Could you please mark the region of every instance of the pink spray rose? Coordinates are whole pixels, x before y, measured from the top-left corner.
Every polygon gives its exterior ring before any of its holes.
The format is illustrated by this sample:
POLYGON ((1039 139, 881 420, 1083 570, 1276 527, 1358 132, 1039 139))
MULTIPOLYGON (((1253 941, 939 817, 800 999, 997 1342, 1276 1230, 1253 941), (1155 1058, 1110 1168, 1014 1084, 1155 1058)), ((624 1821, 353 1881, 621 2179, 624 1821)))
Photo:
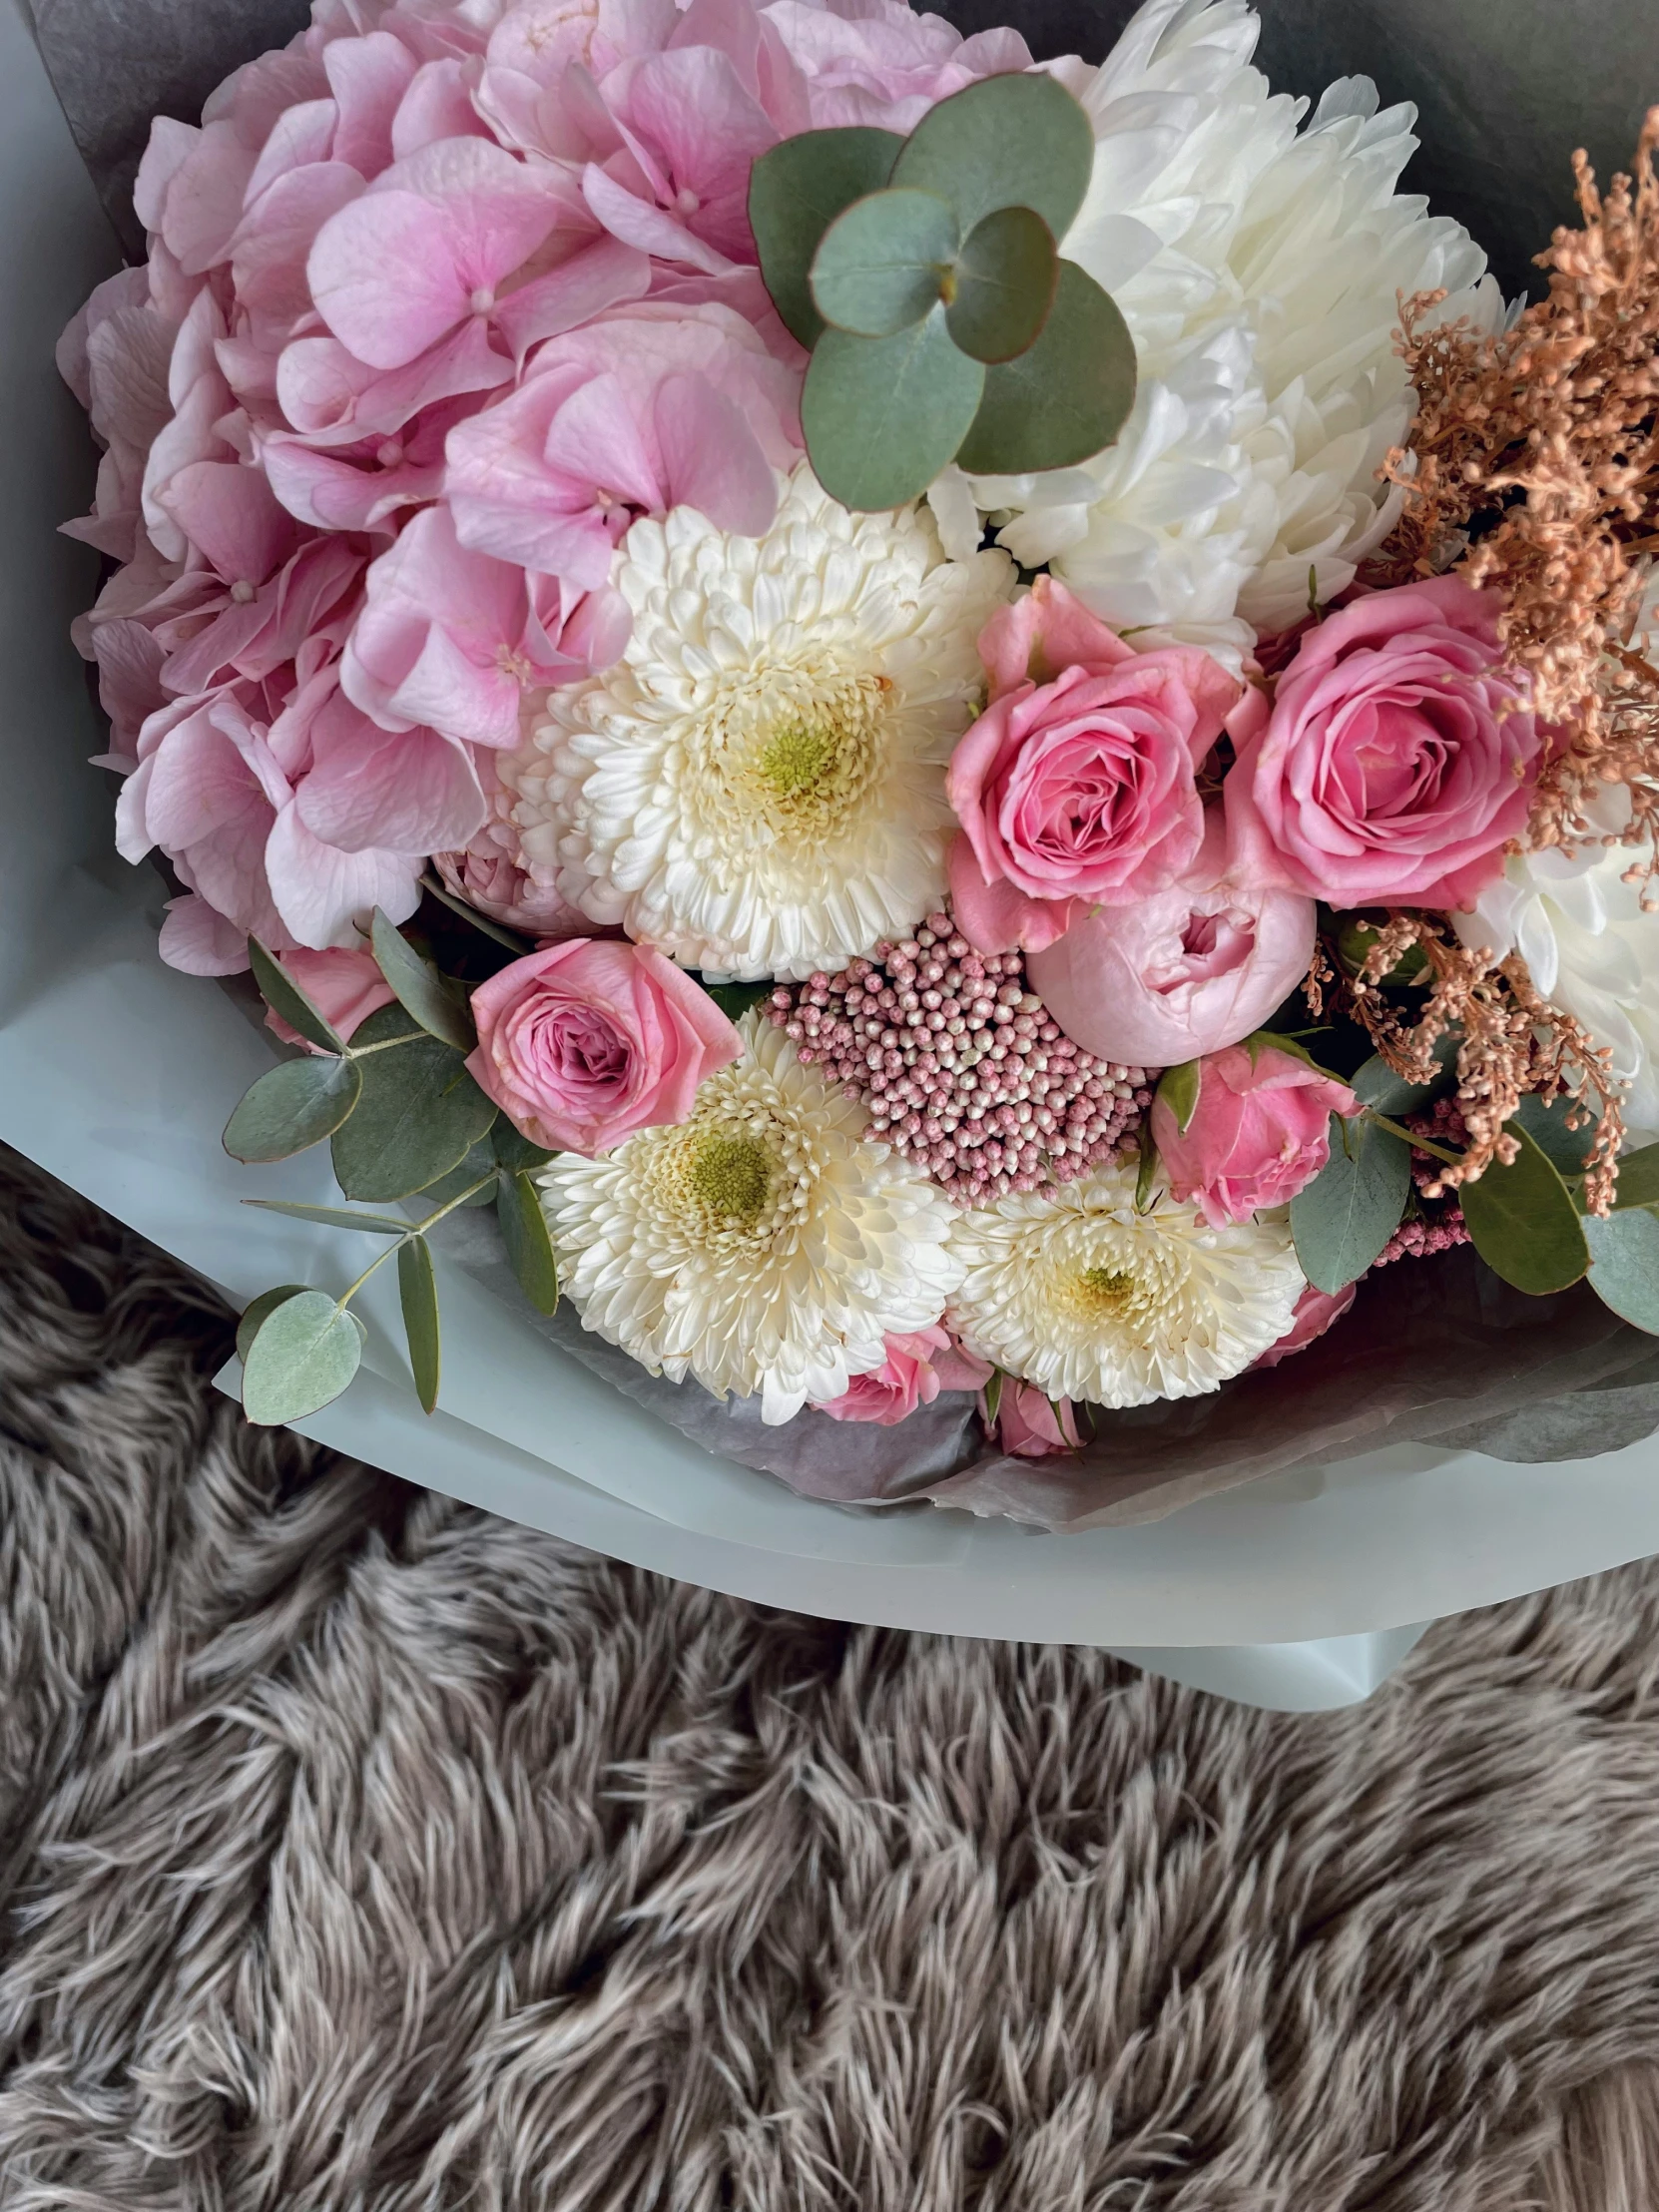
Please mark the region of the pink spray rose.
POLYGON ((978 645, 991 680, 990 704, 958 744, 950 765, 946 791, 964 830, 950 854, 952 901, 958 924, 980 951, 1034 950, 1052 942, 1088 904, 1122 905, 1165 887, 1193 862, 1205 828, 1195 774, 1241 696, 1241 685, 1201 650, 1180 647, 1138 654, 1061 585, 1041 576, 1028 596, 993 615, 978 645))
POLYGON ((1224 788, 1234 869, 1346 906, 1392 901, 1443 907, 1466 905, 1502 869, 1504 843, 1523 829, 1544 739, 1504 664, 1497 626, 1501 600, 1450 575, 1368 595, 1309 631, 1279 684, 1272 712, 1258 711, 1251 731, 1235 730, 1239 756, 1224 788))
MULTIPOLYGON (((300 947, 276 955, 281 966, 346 1042, 369 1015, 395 998, 373 957, 367 951, 344 947, 316 950, 300 947)), ((281 1040, 316 1052, 278 1013, 269 1010, 266 1025, 281 1040)))
POLYGON ((832 1400, 817 1402, 816 1409, 835 1419, 896 1425, 920 1405, 930 1403, 942 1390, 972 1390, 981 1388, 991 1376, 989 1365, 962 1351, 941 1325, 920 1331, 886 1336, 886 1360, 879 1370, 852 1378, 847 1390, 832 1400))
POLYGON ((1217 1229, 1293 1199, 1325 1166, 1329 1158, 1329 1115, 1358 1113, 1359 1102, 1350 1088, 1291 1054, 1266 1046, 1254 1056, 1242 1045, 1232 1045, 1200 1060, 1198 1100, 1185 1132, 1165 1098, 1155 1098, 1150 1127, 1175 1198, 1195 1202, 1208 1224, 1217 1229))
POLYGON ((1275 1368, 1286 1358, 1306 1348, 1324 1334, 1347 1313, 1354 1303, 1358 1287, 1357 1282, 1334 1294, 1321 1291, 1308 1284, 1294 1310, 1290 1330, 1253 1363, 1253 1369, 1275 1368))
POLYGON ((1030 985, 1069 1037, 1100 1058, 1132 1066, 1168 1067, 1235 1044, 1264 1023, 1305 975, 1315 947, 1315 902, 1293 891, 1247 886, 1224 872, 1220 824, 1212 817, 1198 861, 1177 884, 1130 905, 1109 908, 1076 921, 1061 938, 1027 960, 1030 985))
POLYGON ((629 943, 577 938, 540 949, 503 969, 473 992, 471 1004, 480 1042, 466 1063, 474 1078, 526 1137, 547 1148, 597 1156, 640 1129, 685 1121, 701 1080, 741 1056, 738 1031, 700 986, 658 952, 629 943))
POLYGON ((1041 1458, 1079 1449, 1081 1441, 1070 1399, 1051 1400, 1037 1385, 1010 1380, 1004 1383, 993 1428, 994 1440, 1005 1454, 1026 1458, 1041 1458))

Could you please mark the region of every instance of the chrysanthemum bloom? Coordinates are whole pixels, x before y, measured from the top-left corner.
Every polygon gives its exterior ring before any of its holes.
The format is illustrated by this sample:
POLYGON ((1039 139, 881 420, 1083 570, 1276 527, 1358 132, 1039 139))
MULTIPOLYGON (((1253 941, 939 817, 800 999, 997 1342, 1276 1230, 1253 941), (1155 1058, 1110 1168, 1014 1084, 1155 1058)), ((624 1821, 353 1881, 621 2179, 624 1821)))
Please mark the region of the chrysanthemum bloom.
POLYGON ((998 552, 945 561, 927 510, 853 515, 828 497, 804 467, 791 480, 772 528, 758 540, 721 532, 692 508, 632 527, 611 578, 633 609, 633 634, 623 661, 589 683, 554 693, 529 747, 502 764, 527 861, 540 870, 556 861, 558 889, 574 906, 689 965, 745 977, 800 977, 839 967, 884 938, 901 938, 940 900, 953 822, 945 796, 945 764, 981 705, 983 677, 973 641, 1015 580, 1011 562, 998 552))
POLYGON ((1005 1198, 991 1208, 956 1215, 950 1249, 965 1271, 945 1317, 965 1348, 1056 1398, 1093 1402, 1113 1409, 1207 1393, 1241 1372, 1288 1331, 1304 1284, 1287 1223, 1263 1220, 1213 1230, 1195 1210, 1161 1193, 1145 1213, 1135 1210, 1136 1170, 1112 1164, 1083 1181, 1005 1198))
POLYGON ((889 1358, 887 1338, 932 1329, 961 1273, 946 1244, 953 1212, 943 1194, 886 1147, 861 1141, 863 1111, 797 1060, 788 1038, 752 1013, 741 1026, 746 1056, 704 1081, 689 1120, 676 1127, 645 1130, 600 1160, 558 1157, 542 1176, 548 1218, 582 1322, 652 1372, 680 1381, 691 1375, 716 1395, 762 1393, 764 1421, 786 1422, 807 1402, 840 1398, 854 1377, 879 1371, 889 1358))

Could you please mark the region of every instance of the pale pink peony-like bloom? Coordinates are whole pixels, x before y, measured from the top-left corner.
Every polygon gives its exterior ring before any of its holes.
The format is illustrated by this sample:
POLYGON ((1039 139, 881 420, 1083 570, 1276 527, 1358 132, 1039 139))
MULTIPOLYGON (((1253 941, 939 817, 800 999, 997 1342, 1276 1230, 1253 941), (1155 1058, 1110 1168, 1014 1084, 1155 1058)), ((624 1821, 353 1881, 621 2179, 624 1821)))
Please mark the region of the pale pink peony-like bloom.
MULTIPOLYGON (((367 1015, 392 1002, 395 997, 371 954, 363 949, 342 947, 319 950, 298 947, 277 953, 277 961, 341 1037, 347 1041, 367 1015)), ((321 1049, 300 1036, 275 1009, 268 1009, 265 1025, 281 1040, 315 1053, 321 1049)))
POLYGON ((1334 1294, 1321 1291, 1310 1284, 1304 1291, 1294 1311, 1290 1330, 1253 1363, 1253 1370, 1275 1368, 1286 1358, 1305 1349, 1323 1335, 1351 1309, 1359 1286, 1355 1283, 1334 1294))
POLYGON ((963 1351, 941 1324, 922 1331, 888 1336, 885 1340, 886 1358, 880 1369, 853 1378, 846 1391, 830 1401, 813 1401, 815 1409, 838 1420, 896 1425, 920 1405, 931 1403, 941 1390, 978 1391, 990 1380, 990 1365, 963 1351))
POLYGON ((931 106, 984 76, 1025 71, 1034 65, 1025 41, 1013 29, 993 28, 965 40, 941 15, 915 11, 902 0, 861 0, 856 8, 809 4, 811 0, 773 0, 763 11, 806 80, 812 127, 872 126, 907 135, 931 106))
POLYGON ((958 924, 979 950, 1037 949, 1054 941, 1087 906, 1125 904, 1168 886, 1193 862, 1205 830, 1196 774, 1241 696, 1241 684, 1201 650, 1179 646, 1138 654, 1061 585, 1041 576, 1029 594, 993 615, 978 644, 992 684, 988 708, 957 745, 948 772, 947 795, 964 830, 950 856, 952 903, 958 924))
POLYGON ((1085 916, 1049 947, 1029 957, 1031 985, 1069 1037, 1099 1058, 1149 1067, 1172 1066, 1237 1043, 1269 1018, 1307 973, 1316 940, 1315 902, 1296 892, 1241 883, 1225 872, 1221 824, 1212 816, 1198 860, 1179 882, 1138 902, 1085 916))
POLYGON ((1465 905, 1502 869, 1505 842, 1524 828, 1544 739, 1504 664, 1498 629, 1502 600, 1449 575, 1365 596, 1308 632, 1279 684, 1271 715, 1259 705, 1250 729, 1237 728, 1238 758, 1224 788, 1234 870, 1248 879, 1285 884, 1340 906, 1398 901, 1442 907, 1465 905))
POLYGON ((699 985, 657 951, 625 942, 575 939, 540 949, 506 967, 475 990, 471 1003, 480 1041, 466 1063, 474 1078, 526 1138, 549 1149, 593 1156, 609 1150, 640 1129, 685 1121, 703 1078, 742 1056, 740 1033, 699 985))
POLYGON ((1270 1046, 1253 1052, 1235 1044, 1198 1061, 1198 1100, 1185 1131, 1164 1096, 1155 1097, 1150 1118, 1151 1132, 1175 1198, 1194 1203, 1209 1225, 1217 1229, 1293 1199, 1328 1164, 1330 1115, 1352 1116, 1361 1110, 1353 1089, 1291 1054, 1270 1046))
POLYGON ((649 301, 619 307, 603 320, 547 342, 517 390, 452 429, 444 491, 462 544, 593 589, 606 582, 615 544, 635 517, 690 504, 721 528, 759 536, 769 525, 778 505, 775 469, 787 469, 799 455, 798 378, 774 359, 751 326, 719 304, 682 307, 649 301))
POLYGON ((511 816, 515 796, 503 790, 494 771, 494 755, 486 750, 474 757, 491 815, 465 847, 433 854, 433 864, 446 888, 482 913, 545 943, 573 937, 621 937, 623 931, 596 929, 590 918, 568 903, 551 883, 544 883, 527 867, 511 816))
POLYGON ((1038 1386, 1009 1378, 1004 1383, 994 1423, 985 1415, 992 1440, 1008 1455, 1029 1458, 1039 1458, 1075 1451, 1081 1446, 1074 1409, 1069 1399, 1051 1400, 1038 1386))

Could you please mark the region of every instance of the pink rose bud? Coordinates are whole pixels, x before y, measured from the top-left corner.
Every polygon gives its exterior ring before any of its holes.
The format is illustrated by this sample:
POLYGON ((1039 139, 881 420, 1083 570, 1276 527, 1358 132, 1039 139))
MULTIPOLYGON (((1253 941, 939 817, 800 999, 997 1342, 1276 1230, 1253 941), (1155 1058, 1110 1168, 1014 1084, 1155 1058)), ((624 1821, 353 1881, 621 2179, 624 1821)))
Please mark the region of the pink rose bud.
POLYGON ((1361 1109, 1352 1089, 1285 1051, 1265 1046, 1254 1057, 1244 1045, 1232 1045, 1199 1061, 1197 1102, 1184 1132, 1165 1097, 1154 1098, 1150 1128, 1175 1198, 1194 1203, 1213 1229, 1246 1219, 1259 1210, 1287 1203, 1323 1169, 1329 1158, 1330 1114, 1353 1115, 1361 1109))
POLYGON ((1179 647, 1138 654, 1054 580, 1040 576, 1029 595, 992 616, 978 646, 991 680, 991 704, 955 747, 946 792, 965 832, 951 855, 952 904, 958 924, 980 951, 1034 949, 1055 939, 1085 903, 1121 904, 1166 886, 1194 861, 1205 830, 1196 773, 1241 695, 1241 685, 1201 650, 1179 647))
POLYGON ((1353 1305, 1358 1287, 1357 1282, 1334 1294, 1321 1291, 1310 1285, 1304 1291, 1293 1314, 1290 1330, 1252 1364, 1255 1369, 1273 1369, 1286 1358, 1306 1348, 1329 1330, 1353 1305))
MULTIPOLYGON (((341 1037, 348 1041, 358 1025, 380 1007, 393 1002, 394 995, 369 952, 346 948, 316 950, 299 947, 275 954, 278 963, 341 1037)), ((308 1051, 317 1051, 273 1009, 268 1011, 265 1024, 284 1043, 303 1044, 308 1051)))
POLYGON ((1238 1042, 1269 1019, 1307 973, 1316 940, 1316 912, 1312 899, 1284 890, 1247 885, 1221 873, 1221 829, 1213 817, 1199 861, 1179 883, 1130 905, 1110 907, 1077 920, 1056 942, 1027 959, 1029 984, 1069 1037, 1100 1059, 1131 1066, 1167 1068, 1238 1042))
POLYGON ((466 1064, 476 1080, 526 1138, 549 1149, 593 1156, 609 1150, 640 1129, 685 1121, 702 1079, 741 1056, 742 1042, 736 1029, 700 986, 657 951, 629 943, 577 938, 545 947, 499 971, 473 993, 471 1004, 480 1042, 466 1064))
POLYGON ((992 1430, 994 1440, 1007 1455, 1036 1459, 1078 1449, 1081 1445, 1074 1410, 1069 1399, 1052 1400, 1036 1385, 1010 1379, 1004 1384, 992 1430))
POLYGON ((816 1409, 835 1419, 896 1425, 919 1405, 930 1403, 942 1390, 973 1390, 982 1387, 991 1375, 990 1365, 963 1352, 941 1325, 921 1331, 886 1336, 886 1360, 879 1370, 853 1378, 846 1391, 832 1400, 817 1402, 816 1409))
POLYGON ((1308 632, 1280 682, 1271 715, 1259 715, 1249 736, 1236 726, 1237 759, 1223 790, 1235 871, 1283 883, 1342 907, 1398 901, 1437 907, 1466 906, 1501 869, 1505 842, 1523 829, 1544 741, 1512 672, 1505 671, 1498 629, 1502 600, 1448 575, 1367 595, 1308 632))

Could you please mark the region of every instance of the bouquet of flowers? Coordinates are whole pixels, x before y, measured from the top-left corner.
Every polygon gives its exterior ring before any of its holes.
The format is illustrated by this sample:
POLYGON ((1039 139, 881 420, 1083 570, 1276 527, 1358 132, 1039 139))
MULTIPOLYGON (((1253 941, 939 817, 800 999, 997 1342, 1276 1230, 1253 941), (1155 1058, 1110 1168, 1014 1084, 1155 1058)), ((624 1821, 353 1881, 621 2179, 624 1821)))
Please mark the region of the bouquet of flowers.
MULTIPOLYGON (((105 450, 88 538, 114 570, 79 632, 111 723, 119 850, 172 871, 162 957, 202 977, 252 976, 284 1052, 232 1114, 225 1145, 250 1163, 328 1143, 345 1206, 283 1209, 379 1235, 396 1261, 415 1387, 436 1403, 440 1329, 430 1241, 489 1206, 523 1294, 654 1375, 798 1435, 829 1420, 914 1433, 954 1393, 955 1467, 1081 1457, 1137 1409, 1214 1396, 1330 1331, 1368 1276, 1470 1265, 1531 1300, 1586 1282, 1594 1311, 1659 1335, 1659 111, 1605 198, 1581 164, 1582 228, 1556 234, 1544 297, 1507 309, 1471 239, 1396 189, 1412 118, 1350 78, 1308 115, 1249 66, 1257 25, 1243 0, 1147 0, 1103 65, 1034 62, 1014 30, 960 35, 898 0, 315 0, 309 29, 227 80, 196 127, 158 120, 136 186, 149 257, 98 288, 59 351, 105 450)), ((299 1419, 350 1382, 363 1341, 347 1289, 287 1284, 250 1306, 239 1337, 251 1419, 299 1419)))

